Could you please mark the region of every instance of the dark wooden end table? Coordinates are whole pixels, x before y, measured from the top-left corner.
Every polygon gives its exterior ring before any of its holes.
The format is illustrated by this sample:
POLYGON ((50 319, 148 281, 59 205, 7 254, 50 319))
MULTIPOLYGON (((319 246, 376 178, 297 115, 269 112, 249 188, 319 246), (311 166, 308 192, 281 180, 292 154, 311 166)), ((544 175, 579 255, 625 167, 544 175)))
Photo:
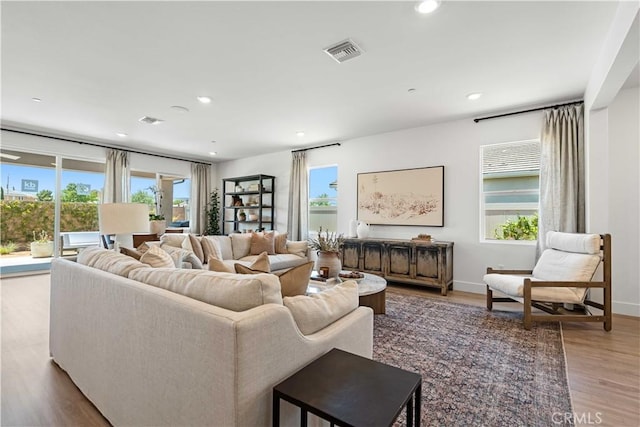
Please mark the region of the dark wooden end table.
POLYGON ((391 426, 406 405, 407 426, 420 426, 421 393, 421 375, 410 372, 334 348, 273 388, 273 427, 280 425, 280 399, 284 400, 301 408, 301 426, 306 426, 308 412, 327 420, 333 425, 346 426, 391 426))

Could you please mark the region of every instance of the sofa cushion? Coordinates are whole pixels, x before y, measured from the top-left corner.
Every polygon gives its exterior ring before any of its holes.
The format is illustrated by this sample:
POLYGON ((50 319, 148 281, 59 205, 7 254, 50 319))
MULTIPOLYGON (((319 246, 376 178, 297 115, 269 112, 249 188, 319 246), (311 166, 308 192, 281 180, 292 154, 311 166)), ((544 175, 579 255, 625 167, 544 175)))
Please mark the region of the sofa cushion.
POLYGON ((161 248, 156 246, 152 246, 141 256, 140 260, 141 262, 149 265, 154 268, 176 268, 176 263, 172 257, 165 251, 161 248))
MULTIPOLYGON (((232 251, 233 255, 232 258, 237 260, 250 255, 251 249, 251 241, 252 235, 248 233, 234 233, 229 236, 231 240, 232 251)), ((225 259, 230 259, 228 258, 222 258, 225 259)))
POLYGON ((204 253, 201 242, 201 237, 195 235, 190 233, 189 235, 190 243, 193 249, 194 254, 197 256, 201 263, 201 264, 205 262, 206 258, 205 259, 204 253))
POLYGON ((206 236, 201 239, 201 243, 203 250, 204 256, 205 254, 207 261, 211 258, 222 260, 222 251, 218 240, 214 239, 209 236, 206 236))
POLYGON ((132 270, 142 268, 148 268, 147 265, 129 256, 110 250, 98 247, 90 247, 83 250, 78 254, 77 261, 78 263, 124 277, 128 277, 128 275, 132 270))
POLYGON ((288 253, 297 255, 301 257, 306 257, 308 249, 308 242, 304 241, 287 241, 286 246, 288 253))
POLYGON ((130 279, 168 290, 226 309, 236 311, 244 311, 264 304, 273 303, 282 305, 279 282, 275 276, 269 274, 247 275, 241 275, 226 273, 219 273, 203 270, 161 269, 139 269, 139 273, 132 272, 129 276, 130 279))
POLYGON ((275 254, 275 249, 274 245, 275 241, 275 235, 273 231, 269 232, 251 232, 251 242, 250 255, 258 255, 265 252, 269 255, 275 254))
MULTIPOLYGON (((301 257, 297 255, 291 254, 278 254, 276 255, 269 255, 269 260, 271 271, 276 271, 283 270, 295 267, 304 264, 309 261, 306 257, 301 257)), ((256 260, 257 256, 255 255, 250 255, 236 261, 246 266, 248 266, 256 260)))
POLYGON ((356 281, 346 281, 322 292, 308 296, 302 295, 284 298, 283 303, 290 310, 295 321, 300 331, 305 335, 310 335, 320 330, 344 316, 357 308, 359 303, 358 292, 358 287, 356 281))
POLYGON ((288 233, 279 233, 275 230, 274 246, 274 250, 276 254, 286 254, 288 253, 286 245, 288 233))

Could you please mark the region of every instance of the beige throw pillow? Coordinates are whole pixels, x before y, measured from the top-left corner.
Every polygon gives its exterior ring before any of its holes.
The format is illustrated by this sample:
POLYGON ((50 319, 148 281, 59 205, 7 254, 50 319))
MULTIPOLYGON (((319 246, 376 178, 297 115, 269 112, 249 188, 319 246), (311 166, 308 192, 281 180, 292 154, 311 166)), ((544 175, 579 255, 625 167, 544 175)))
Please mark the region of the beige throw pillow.
POLYGON ((305 335, 310 335, 324 328, 357 308, 359 303, 358 294, 358 287, 356 281, 346 281, 320 293, 307 296, 302 295, 291 297, 285 297, 283 300, 285 306, 290 310, 295 321, 301 332, 305 335))
POLYGON ((307 256, 308 245, 308 241, 287 241, 286 245, 288 253, 289 253, 303 257, 307 256))
POLYGON ((212 256, 210 256, 208 260, 208 270, 218 272, 235 273, 234 269, 231 267, 227 265, 221 260, 212 256))
POLYGON ((184 262, 189 263, 193 269, 203 269, 203 264, 199 259, 193 252, 186 249, 179 248, 162 243, 159 247, 170 255, 174 261, 175 267, 180 268, 184 262))
POLYGON ((201 239, 201 243, 204 255, 207 260, 214 258, 218 260, 224 260, 219 242, 215 239, 206 236, 201 239))
POLYGON ((288 233, 281 233, 275 232, 274 247, 275 253, 278 254, 285 254, 289 253, 286 246, 288 233))
POLYGON ((276 273, 279 277, 281 288, 281 293, 283 297, 290 297, 298 295, 305 295, 314 265, 313 261, 292 268, 282 273, 276 273))
POLYGON ((273 231, 269 232, 251 232, 251 242, 250 255, 257 255, 265 252, 270 255, 274 255, 275 253, 274 242, 275 244, 275 235, 273 231))
POLYGON ((204 255, 204 253, 201 242, 201 238, 193 234, 189 234, 189 237, 190 243, 193 249, 194 254, 197 256, 201 263, 204 263, 206 259, 204 255))
POLYGON ((140 262, 147 264, 155 268, 175 268, 175 263, 171 256, 161 248, 157 246, 152 246, 140 257, 140 262))
POLYGON ((137 260, 141 260, 140 259, 143 254, 143 253, 135 249, 128 248, 124 247, 120 247, 120 253, 131 257, 137 260))
POLYGON ((237 263, 235 265, 235 272, 241 274, 247 274, 268 273, 271 271, 269 258, 267 253, 263 252, 254 260, 252 264, 247 267, 241 264, 237 263))

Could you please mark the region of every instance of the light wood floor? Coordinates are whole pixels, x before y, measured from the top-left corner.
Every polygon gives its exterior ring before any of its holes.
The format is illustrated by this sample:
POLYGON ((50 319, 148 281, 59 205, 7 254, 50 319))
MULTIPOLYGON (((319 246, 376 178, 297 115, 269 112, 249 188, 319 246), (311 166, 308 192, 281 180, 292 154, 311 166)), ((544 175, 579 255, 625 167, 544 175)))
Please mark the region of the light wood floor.
MULTIPOLYGON (((49 275, 41 275, 3 279, 0 287, 2 303, 1 417, 0 426, 108 426, 109 424, 75 386, 64 372, 51 362, 48 352, 49 275)), ((565 323, 563 327, 570 388, 578 425, 625 426, 633 427, 640 426, 640 319, 626 316, 614 316, 613 330, 607 334, 600 324, 580 323, 565 323)), ((422 295, 431 298, 441 298, 453 302, 484 306, 484 296, 454 291, 446 297, 441 297, 438 290, 425 290, 413 287, 390 286, 390 291, 422 295)), ((494 310, 518 310, 518 304, 495 304, 494 310)))

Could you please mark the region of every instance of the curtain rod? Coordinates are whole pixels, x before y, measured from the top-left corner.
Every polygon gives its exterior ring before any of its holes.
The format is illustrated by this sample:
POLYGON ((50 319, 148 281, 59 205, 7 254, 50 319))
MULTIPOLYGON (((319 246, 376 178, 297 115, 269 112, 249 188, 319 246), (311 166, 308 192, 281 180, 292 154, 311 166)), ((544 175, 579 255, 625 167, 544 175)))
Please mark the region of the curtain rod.
POLYGON ((519 114, 531 112, 538 111, 551 108, 557 108, 570 105, 579 104, 583 103, 583 100, 576 101, 559 104, 541 107, 531 109, 512 112, 479 118, 472 119, 477 124, 479 121, 486 120, 519 114))
POLYGON ((337 142, 335 143, 334 143, 318 146, 300 149, 290 151, 293 153, 296 152, 300 152, 312 150, 322 148, 334 146, 340 146, 341 144, 337 142))
POLYGON ((182 158, 152 153, 147 153, 139 151, 133 150, 117 147, 82 141, 66 138, 45 135, 24 131, 4 128, 0 128, 0 130, 5 131, 17 133, 27 135, 53 139, 63 141, 71 142, 79 144, 111 149, 121 150, 126 152, 139 154, 152 156, 174 160, 177 160, 191 162, 199 164, 209 165, 212 163, 205 163, 205 162, 182 158))

